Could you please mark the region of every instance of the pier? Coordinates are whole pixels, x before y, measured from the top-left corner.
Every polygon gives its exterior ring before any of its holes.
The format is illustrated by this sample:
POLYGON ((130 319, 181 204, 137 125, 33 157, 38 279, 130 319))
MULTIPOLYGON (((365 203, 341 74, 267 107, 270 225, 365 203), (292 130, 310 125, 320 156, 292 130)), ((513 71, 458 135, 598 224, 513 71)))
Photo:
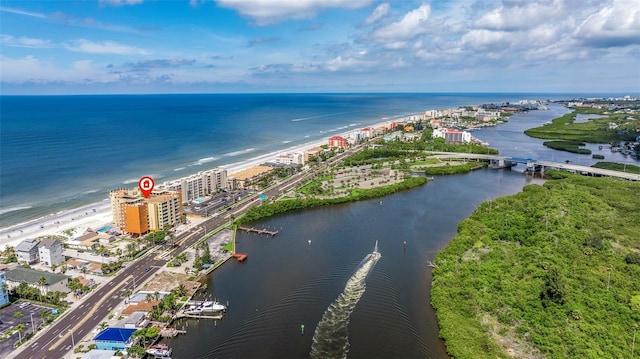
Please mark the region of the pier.
POLYGON ((248 232, 252 232, 260 234, 267 234, 273 236, 274 236, 279 232, 277 231, 272 231, 265 229, 259 229, 252 227, 245 227, 239 226, 238 229, 241 230, 248 232))
POLYGON ((159 335, 164 338, 167 338, 174 337, 180 334, 185 334, 188 332, 185 330, 181 330, 170 328, 166 328, 161 330, 159 335))

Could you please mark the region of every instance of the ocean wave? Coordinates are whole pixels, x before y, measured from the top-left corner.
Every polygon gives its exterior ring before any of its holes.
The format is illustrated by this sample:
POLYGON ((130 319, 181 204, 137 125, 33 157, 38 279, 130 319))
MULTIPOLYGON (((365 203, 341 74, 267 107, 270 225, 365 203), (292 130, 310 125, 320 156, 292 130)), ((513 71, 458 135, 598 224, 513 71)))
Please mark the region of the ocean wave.
POLYGON ((187 167, 181 167, 173 169, 174 172, 180 171, 185 169, 187 167))
POLYGON ((251 152, 255 150, 254 148, 248 148, 248 149, 237 151, 227 153, 222 156, 228 157, 231 157, 240 155, 246 153, 251 152))
POLYGON ((290 143, 293 141, 289 140, 286 140, 281 142, 284 144, 290 143))
POLYGON ((15 207, 11 207, 3 209, 0 209, 0 215, 11 212, 16 211, 28 209, 33 208, 32 206, 19 206, 15 207))
POLYGON ((90 194, 98 192, 98 190, 94 190, 96 189, 92 190, 88 190, 82 193, 85 194, 90 194))
POLYGON ((210 157, 202 158, 193 163, 192 165, 202 165, 206 163, 214 161, 220 158, 215 156, 214 157, 210 157))
POLYGON ((124 184, 129 184, 136 183, 140 180, 138 179, 128 179, 121 182, 124 184))

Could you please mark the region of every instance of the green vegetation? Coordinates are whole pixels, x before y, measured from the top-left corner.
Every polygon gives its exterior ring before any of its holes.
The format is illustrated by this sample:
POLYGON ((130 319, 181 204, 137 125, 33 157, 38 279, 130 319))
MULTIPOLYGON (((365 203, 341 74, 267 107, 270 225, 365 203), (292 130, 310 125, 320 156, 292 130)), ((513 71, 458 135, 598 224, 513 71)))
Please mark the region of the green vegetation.
POLYGON ((543 142, 544 146, 557 150, 581 154, 591 154, 591 150, 582 148, 579 146, 585 146, 585 143, 576 141, 564 141, 559 140, 555 141, 547 141, 543 142))
POLYGON ((610 114, 602 118, 590 119, 589 121, 578 123, 574 123, 577 113, 592 113, 605 114, 604 110, 586 109, 578 109, 572 113, 567 114, 553 120, 551 124, 525 130, 525 134, 531 137, 543 139, 559 139, 573 141, 580 141, 592 143, 608 143, 632 140, 636 136, 635 130, 640 124, 640 120, 636 114, 636 117, 631 117, 627 114, 610 114), (615 123, 618 127, 614 129, 609 129, 609 123, 615 123))
POLYGON ((422 171, 427 175, 441 175, 458 174, 467 173, 473 170, 481 168, 488 166, 488 163, 484 162, 471 162, 457 163, 452 166, 448 161, 445 165, 436 167, 429 167, 421 168, 420 171, 422 171))
POLYGON ((593 154, 592 157, 594 159, 603 159, 606 157, 603 155, 597 154, 593 154))
POLYGON ((470 217, 459 224, 457 237, 435 257, 431 298, 449 353, 456 358, 538 357, 559 358, 626 358, 630 356, 635 325, 640 324, 640 254, 640 184, 611 178, 592 178, 555 171, 548 171, 555 178, 542 185, 529 185, 519 194, 482 203, 470 217))
POLYGON ((324 199, 311 198, 307 199, 288 199, 266 204, 252 208, 243 216, 236 221, 236 224, 246 223, 288 211, 333 204, 337 204, 385 196, 385 195, 419 186, 425 184, 427 181, 425 177, 411 177, 402 182, 387 186, 369 189, 353 189, 348 196, 338 198, 324 199))
POLYGON ((592 165, 592 167, 611 170, 636 174, 640 174, 640 166, 637 166, 629 164, 610 162, 597 162, 596 164, 592 165))

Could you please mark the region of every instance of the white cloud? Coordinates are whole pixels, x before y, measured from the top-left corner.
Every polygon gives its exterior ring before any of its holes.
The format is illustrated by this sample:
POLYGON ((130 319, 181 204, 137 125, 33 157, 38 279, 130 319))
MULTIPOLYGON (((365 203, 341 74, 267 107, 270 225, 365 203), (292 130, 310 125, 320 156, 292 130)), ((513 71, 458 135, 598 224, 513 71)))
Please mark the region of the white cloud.
POLYGON ((144 0, 99 0, 100 5, 114 6, 135 5, 136 5, 140 4, 144 2, 144 0))
POLYGON ((533 28, 543 23, 552 23, 554 19, 561 19, 571 14, 570 8, 561 0, 548 0, 546 1, 513 1, 505 2, 507 6, 502 6, 492 10, 482 16, 476 21, 475 25, 483 29, 505 31, 518 31, 533 28))
POLYGON ((607 47, 624 46, 632 44, 640 44, 640 6, 629 6, 629 1, 615 1, 609 6, 604 7, 590 16, 578 27, 576 36, 582 40, 587 44, 597 47, 607 47))
POLYGON ((426 33, 428 30, 426 22, 431 12, 430 6, 427 4, 423 4, 418 8, 413 10, 406 14, 400 21, 389 24, 374 31, 373 36, 379 41, 385 43, 388 48, 397 49, 402 48, 406 46, 407 41, 418 35, 426 33))
POLYGON ((109 41, 95 42, 84 39, 79 39, 66 43, 63 47, 70 51, 98 54, 106 54, 129 55, 135 54, 138 55, 147 55, 150 53, 145 50, 121 44, 114 41, 109 41))
POLYGON ((370 25, 376 22, 381 19, 388 14, 390 7, 389 3, 384 3, 379 5, 378 5, 373 12, 364 22, 365 25, 370 25))
POLYGON ((319 11, 326 8, 348 8, 352 9, 364 7, 370 4, 373 0, 272 0, 215 0, 219 6, 234 9, 246 16, 253 17, 260 25, 275 23, 288 18, 298 19, 309 18, 319 11))
POLYGON ((113 77, 105 73, 94 68, 90 61, 82 60, 70 63, 68 68, 61 68, 49 62, 40 60, 33 56, 29 56, 21 58, 11 58, 4 56, 0 56, 0 74, 3 82, 12 83, 35 82, 83 82, 89 79, 94 82, 105 82, 112 81, 113 77))
POLYGON ((52 41, 40 39, 25 37, 21 37, 17 38, 3 33, 0 37, 0 43, 7 46, 29 48, 51 48, 56 46, 50 42, 52 41))
POLYGON ((11 8, 0 6, 0 12, 5 12, 32 17, 41 18, 46 18, 46 15, 42 13, 26 11, 19 9, 11 8))

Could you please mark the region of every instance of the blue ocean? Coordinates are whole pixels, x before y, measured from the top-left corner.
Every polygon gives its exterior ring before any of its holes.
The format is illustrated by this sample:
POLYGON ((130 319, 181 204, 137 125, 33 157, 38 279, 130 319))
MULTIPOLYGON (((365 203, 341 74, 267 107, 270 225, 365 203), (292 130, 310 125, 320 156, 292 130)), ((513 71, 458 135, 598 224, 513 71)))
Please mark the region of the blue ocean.
POLYGON ((0 96, 0 229, 53 213, 104 200, 112 188, 135 187, 141 175, 152 175, 160 182, 185 176, 200 171, 316 141, 365 126, 422 112, 426 110, 531 99, 564 99, 580 96, 561 94, 506 94, 502 93, 454 94, 367 93, 363 94, 226 94, 46 96, 0 96))

